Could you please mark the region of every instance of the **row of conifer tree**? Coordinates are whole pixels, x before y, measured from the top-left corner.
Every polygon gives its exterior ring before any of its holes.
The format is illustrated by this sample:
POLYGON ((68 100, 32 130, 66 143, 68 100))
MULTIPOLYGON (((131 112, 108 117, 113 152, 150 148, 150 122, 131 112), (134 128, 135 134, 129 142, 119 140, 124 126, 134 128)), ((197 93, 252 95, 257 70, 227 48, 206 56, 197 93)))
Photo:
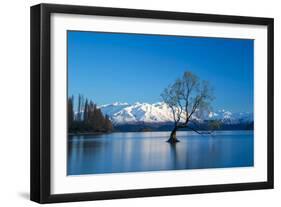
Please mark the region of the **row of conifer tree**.
POLYGON ((96 104, 91 100, 87 98, 84 98, 84 96, 79 94, 78 96, 77 105, 78 106, 74 107, 75 98, 72 96, 68 98, 68 132, 71 133, 91 133, 100 132, 105 133, 113 131, 113 127, 112 123, 107 115, 104 116, 99 108, 97 108, 96 104))

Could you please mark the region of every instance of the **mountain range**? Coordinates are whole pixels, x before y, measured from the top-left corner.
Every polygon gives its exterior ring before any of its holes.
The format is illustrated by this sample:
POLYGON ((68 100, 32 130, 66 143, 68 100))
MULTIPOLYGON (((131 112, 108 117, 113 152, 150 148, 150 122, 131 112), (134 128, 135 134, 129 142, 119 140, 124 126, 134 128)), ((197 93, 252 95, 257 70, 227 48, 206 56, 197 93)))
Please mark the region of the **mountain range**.
MULTIPOLYGON (((115 126, 127 124, 134 124, 139 123, 151 125, 154 124, 165 124, 173 122, 173 115, 171 110, 168 105, 163 102, 151 103, 143 103, 137 102, 133 104, 117 102, 113 103, 104 105, 99 106, 99 107, 104 115, 108 115, 110 119, 115 126)), ((203 123, 209 120, 218 120, 227 125, 227 124, 232 125, 253 123, 253 113, 249 112, 242 112, 236 113, 226 110, 223 109, 215 111, 210 112, 201 118, 195 116, 197 115, 192 116, 192 119, 198 123, 203 123)), ((181 119, 184 120, 184 113, 181 119)))

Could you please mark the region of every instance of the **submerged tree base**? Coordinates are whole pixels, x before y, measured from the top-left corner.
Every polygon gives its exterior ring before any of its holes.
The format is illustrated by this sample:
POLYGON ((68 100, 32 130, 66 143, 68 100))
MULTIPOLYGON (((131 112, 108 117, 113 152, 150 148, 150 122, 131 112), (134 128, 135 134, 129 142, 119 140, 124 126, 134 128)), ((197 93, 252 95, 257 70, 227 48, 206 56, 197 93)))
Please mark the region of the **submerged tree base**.
POLYGON ((172 144, 174 144, 178 142, 181 142, 176 138, 177 126, 175 126, 175 127, 172 132, 171 131, 170 138, 166 141, 172 144))
POLYGON ((168 142, 172 144, 176 144, 174 143, 180 142, 178 139, 170 137, 167 141, 168 142))

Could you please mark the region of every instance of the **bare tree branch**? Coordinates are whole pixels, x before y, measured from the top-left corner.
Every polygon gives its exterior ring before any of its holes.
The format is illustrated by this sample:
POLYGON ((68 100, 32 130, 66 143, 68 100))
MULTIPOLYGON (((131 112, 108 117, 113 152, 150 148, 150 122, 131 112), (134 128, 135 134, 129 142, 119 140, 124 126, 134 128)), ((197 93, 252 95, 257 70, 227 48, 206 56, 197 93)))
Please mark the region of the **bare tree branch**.
POLYGON ((210 132, 201 132, 189 126, 188 127, 188 128, 197 133, 201 135, 211 135, 212 137, 212 133, 210 132))
POLYGON ((161 96, 163 100, 170 108, 173 114, 173 118, 175 123, 175 127, 171 134, 174 138, 177 128, 183 128, 188 127, 188 124, 195 112, 201 112, 203 115, 203 111, 208 111, 211 100, 213 99, 212 92, 209 85, 207 81, 202 81, 195 75, 191 71, 186 71, 181 78, 176 80, 173 84, 169 85, 163 92, 161 96), (182 117, 184 120, 183 124, 181 121, 182 117))

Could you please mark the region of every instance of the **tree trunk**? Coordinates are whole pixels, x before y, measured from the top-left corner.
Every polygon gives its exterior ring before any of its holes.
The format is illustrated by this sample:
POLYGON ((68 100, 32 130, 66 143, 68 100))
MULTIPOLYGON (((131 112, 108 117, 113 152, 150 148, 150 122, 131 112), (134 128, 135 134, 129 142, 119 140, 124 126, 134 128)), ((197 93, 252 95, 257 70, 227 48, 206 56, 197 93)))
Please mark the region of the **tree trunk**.
POLYGON ((170 143, 176 143, 180 141, 176 138, 176 134, 178 127, 175 125, 173 130, 172 131, 170 135, 170 138, 166 141, 170 143))

